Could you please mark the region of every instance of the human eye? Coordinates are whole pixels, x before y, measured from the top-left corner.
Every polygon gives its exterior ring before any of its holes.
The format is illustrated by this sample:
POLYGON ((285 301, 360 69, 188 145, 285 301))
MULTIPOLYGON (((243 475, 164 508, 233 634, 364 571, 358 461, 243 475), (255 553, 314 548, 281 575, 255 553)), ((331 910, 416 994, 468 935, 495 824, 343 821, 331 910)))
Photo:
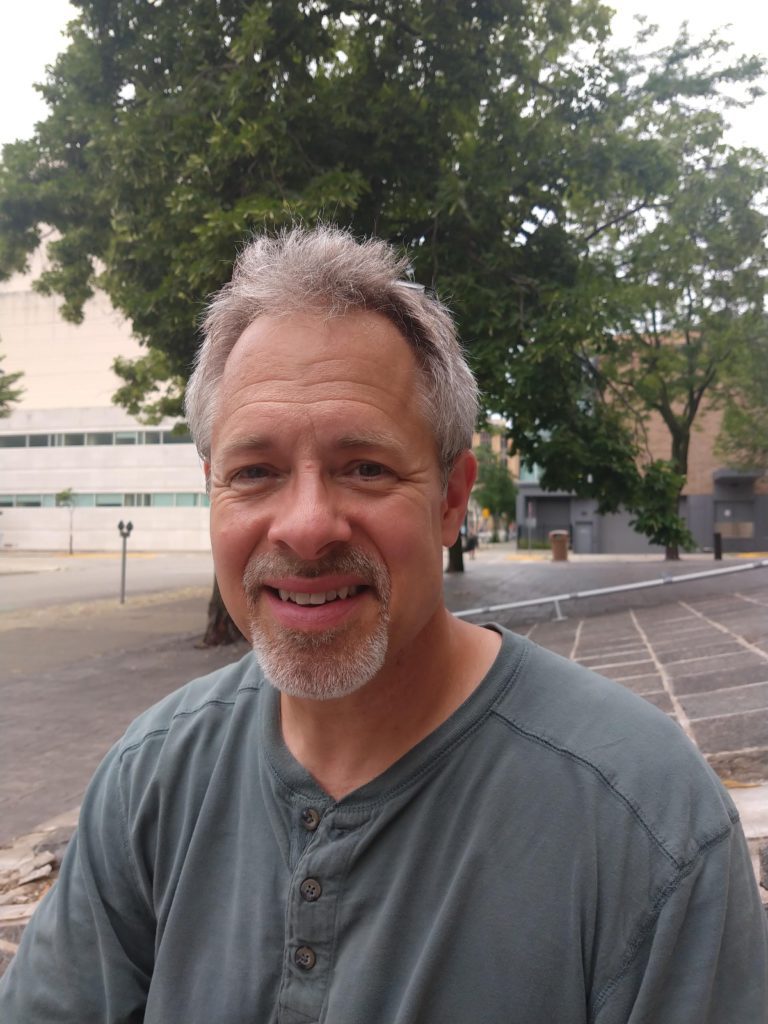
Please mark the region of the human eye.
POLYGON ((277 475, 274 469, 264 465, 249 465, 235 470, 232 474, 230 480, 232 485, 236 487, 252 487, 261 485, 272 481, 277 475))
POLYGON ((350 469, 350 476, 357 481, 366 482, 374 482, 386 480, 392 477, 392 471, 385 466, 379 463, 370 461, 361 461, 354 464, 350 469))

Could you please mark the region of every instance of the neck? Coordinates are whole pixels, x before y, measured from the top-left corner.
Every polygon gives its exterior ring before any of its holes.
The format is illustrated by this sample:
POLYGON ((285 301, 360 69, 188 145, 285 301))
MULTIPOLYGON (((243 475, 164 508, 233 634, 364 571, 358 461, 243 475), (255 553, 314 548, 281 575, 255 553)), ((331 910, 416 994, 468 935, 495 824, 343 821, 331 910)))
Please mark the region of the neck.
POLYGON ((501 643, 497 633, 461 622, 442 608, 433 625, 407 649, 388 663, 376 677, 358 691, 338 700, 318 701, 281 695, 281 714, 283 737, 291 753, 336 801, 378 776, 439 726, 468 698, 489 670, 501 643))

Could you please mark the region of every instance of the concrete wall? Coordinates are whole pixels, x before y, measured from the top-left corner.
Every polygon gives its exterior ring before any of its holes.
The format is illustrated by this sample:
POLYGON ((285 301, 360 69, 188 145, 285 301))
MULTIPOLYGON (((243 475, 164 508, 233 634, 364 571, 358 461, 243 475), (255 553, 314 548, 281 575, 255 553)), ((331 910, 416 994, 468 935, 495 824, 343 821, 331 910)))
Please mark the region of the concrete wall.
POLYGON ((131 521, 134 527, 127 544, 130 551, 209 551, 209 510, 205 508, 84 508, 19 508, 2 508, 0 518, 0 548, 7 549, 68 552, 71 522, 73 552, 94 551, 120 551, 123 546, 117 523, 131 521))

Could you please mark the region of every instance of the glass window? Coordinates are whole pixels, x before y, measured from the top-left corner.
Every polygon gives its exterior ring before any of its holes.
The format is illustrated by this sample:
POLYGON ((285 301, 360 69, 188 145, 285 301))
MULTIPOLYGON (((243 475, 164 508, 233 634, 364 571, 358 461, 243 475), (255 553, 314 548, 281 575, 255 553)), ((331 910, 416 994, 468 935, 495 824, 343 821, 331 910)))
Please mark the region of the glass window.
POLYGON ((138 443, 138 432, 134 431, 120 431, 115 433, 114 437, 115 439, 114 443, 117 445, 134 445, 138 443))
POLYGON ((82 446, 85 442, 85 435, 82 433, 67 433, 63 435, 63 446, 82 446))
POLYGON ((114 493, 97 493, 95 496, 95 503, 96 507, 122 507, 123 501, 123 495, 114 493))
POLYGON ((96 432, 86 434, 85 444, 90 446, 101 445, 113 445, 113 434, 110 432, 96 432))
POLYGON ((161 432, 157 431, 145 431, 143 435, 144 439, 144 444, 160 444, 161 440, 161 432))
POLYGON ((27 435, 5 435, 0 437, 0 447, 26 447, 27 435))
POLYGON ((519 479, 520 483, 538 483, 540 478, 541 468, 537 465, 529 466, 521 464, 520 468, 519 479))
POLYGON ((13 507, 14 499, 12 495, 0 495, 0 507, 13 507))
POLYGON ((51 445, 51 436, 48 434, 33 434, 29 436, 29 447, 46 447, 51 445))
POLYGON ((16 507, 41 507, 42 504, 41 495, 16 495, 16 507))
POLYGON ((191 435, 186 430, 181 432, 171 431, 164 431, 162 434, 162 440, 164 444, 184 444, 191 443, 191 435))
POLYGON ((95 504, 95 495, 92 493, 75 493, 73 496, 73 502, 76 507, 93 507, 95 504))
POLYGON ((174 503, 174 494, 160 494, 151 494, 151 504, 155 507, 172 507, 174 503))
POLYGON ((175 501, 176 507, 194 507, 197 503, 198 494, 192 493, 177 493, 175 496, 175 501))
POLYGON ((199 497, 201 497, 201 507, 210 507, 210 500, 208 494, 203 494, 199 497))
POLYGON ((42 497, 42 507, 56 507, 57 503, 56 502, 55 495, 51 494, 43 494, 42 497))

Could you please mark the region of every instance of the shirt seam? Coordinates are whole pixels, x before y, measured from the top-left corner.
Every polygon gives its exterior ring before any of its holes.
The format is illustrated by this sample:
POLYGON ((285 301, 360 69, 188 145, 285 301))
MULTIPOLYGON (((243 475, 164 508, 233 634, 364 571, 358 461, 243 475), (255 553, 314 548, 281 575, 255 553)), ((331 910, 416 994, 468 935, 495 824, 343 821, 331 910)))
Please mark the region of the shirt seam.
POLYGON ((613 783, 599 767, 588 759, 537 734, 529 731, 499 712, 493 713, 511 730, 532 742, 536 743, 581 765, 597 776, 604 785, 622 802, 659 849, 679 871, 686 862, 681 860, 672 853, 661 838, 646 821, 632 801, 613 783))
POLYGON ((150 730, 135 741, 123 747, 120 751, 119 757, 120 761, 128 754, 140 749, 149 739, 167 735, 170 731, 174 722, 179 719, 196 715, 210 706, 232 707, 236 704, 237 698, 241 693, 250 692, 257 692, 261 689, 260 685, 244 685, 239 687, 232 698, 227 699, 214 697, 208 698, 193 708, 175 711, 165 726, 150 730))
POLYGON ((729 825, 725 827, 717 834, 699 845, 694 855, 680 866, 675 876, 661 888, 652 903, 647 920, 639 925, 635 934, 627 943, 622 961, 617 974, 607 982, 597 995, 589 1017, 590 1024, 596 1021, 598 1015, 631 967, 647 937, 652 931, 662 910, 678 890, 686 878, 690 876, 698 862, 713 848, 729 838, 732 834, 733 824, 729 816, 729 825))

